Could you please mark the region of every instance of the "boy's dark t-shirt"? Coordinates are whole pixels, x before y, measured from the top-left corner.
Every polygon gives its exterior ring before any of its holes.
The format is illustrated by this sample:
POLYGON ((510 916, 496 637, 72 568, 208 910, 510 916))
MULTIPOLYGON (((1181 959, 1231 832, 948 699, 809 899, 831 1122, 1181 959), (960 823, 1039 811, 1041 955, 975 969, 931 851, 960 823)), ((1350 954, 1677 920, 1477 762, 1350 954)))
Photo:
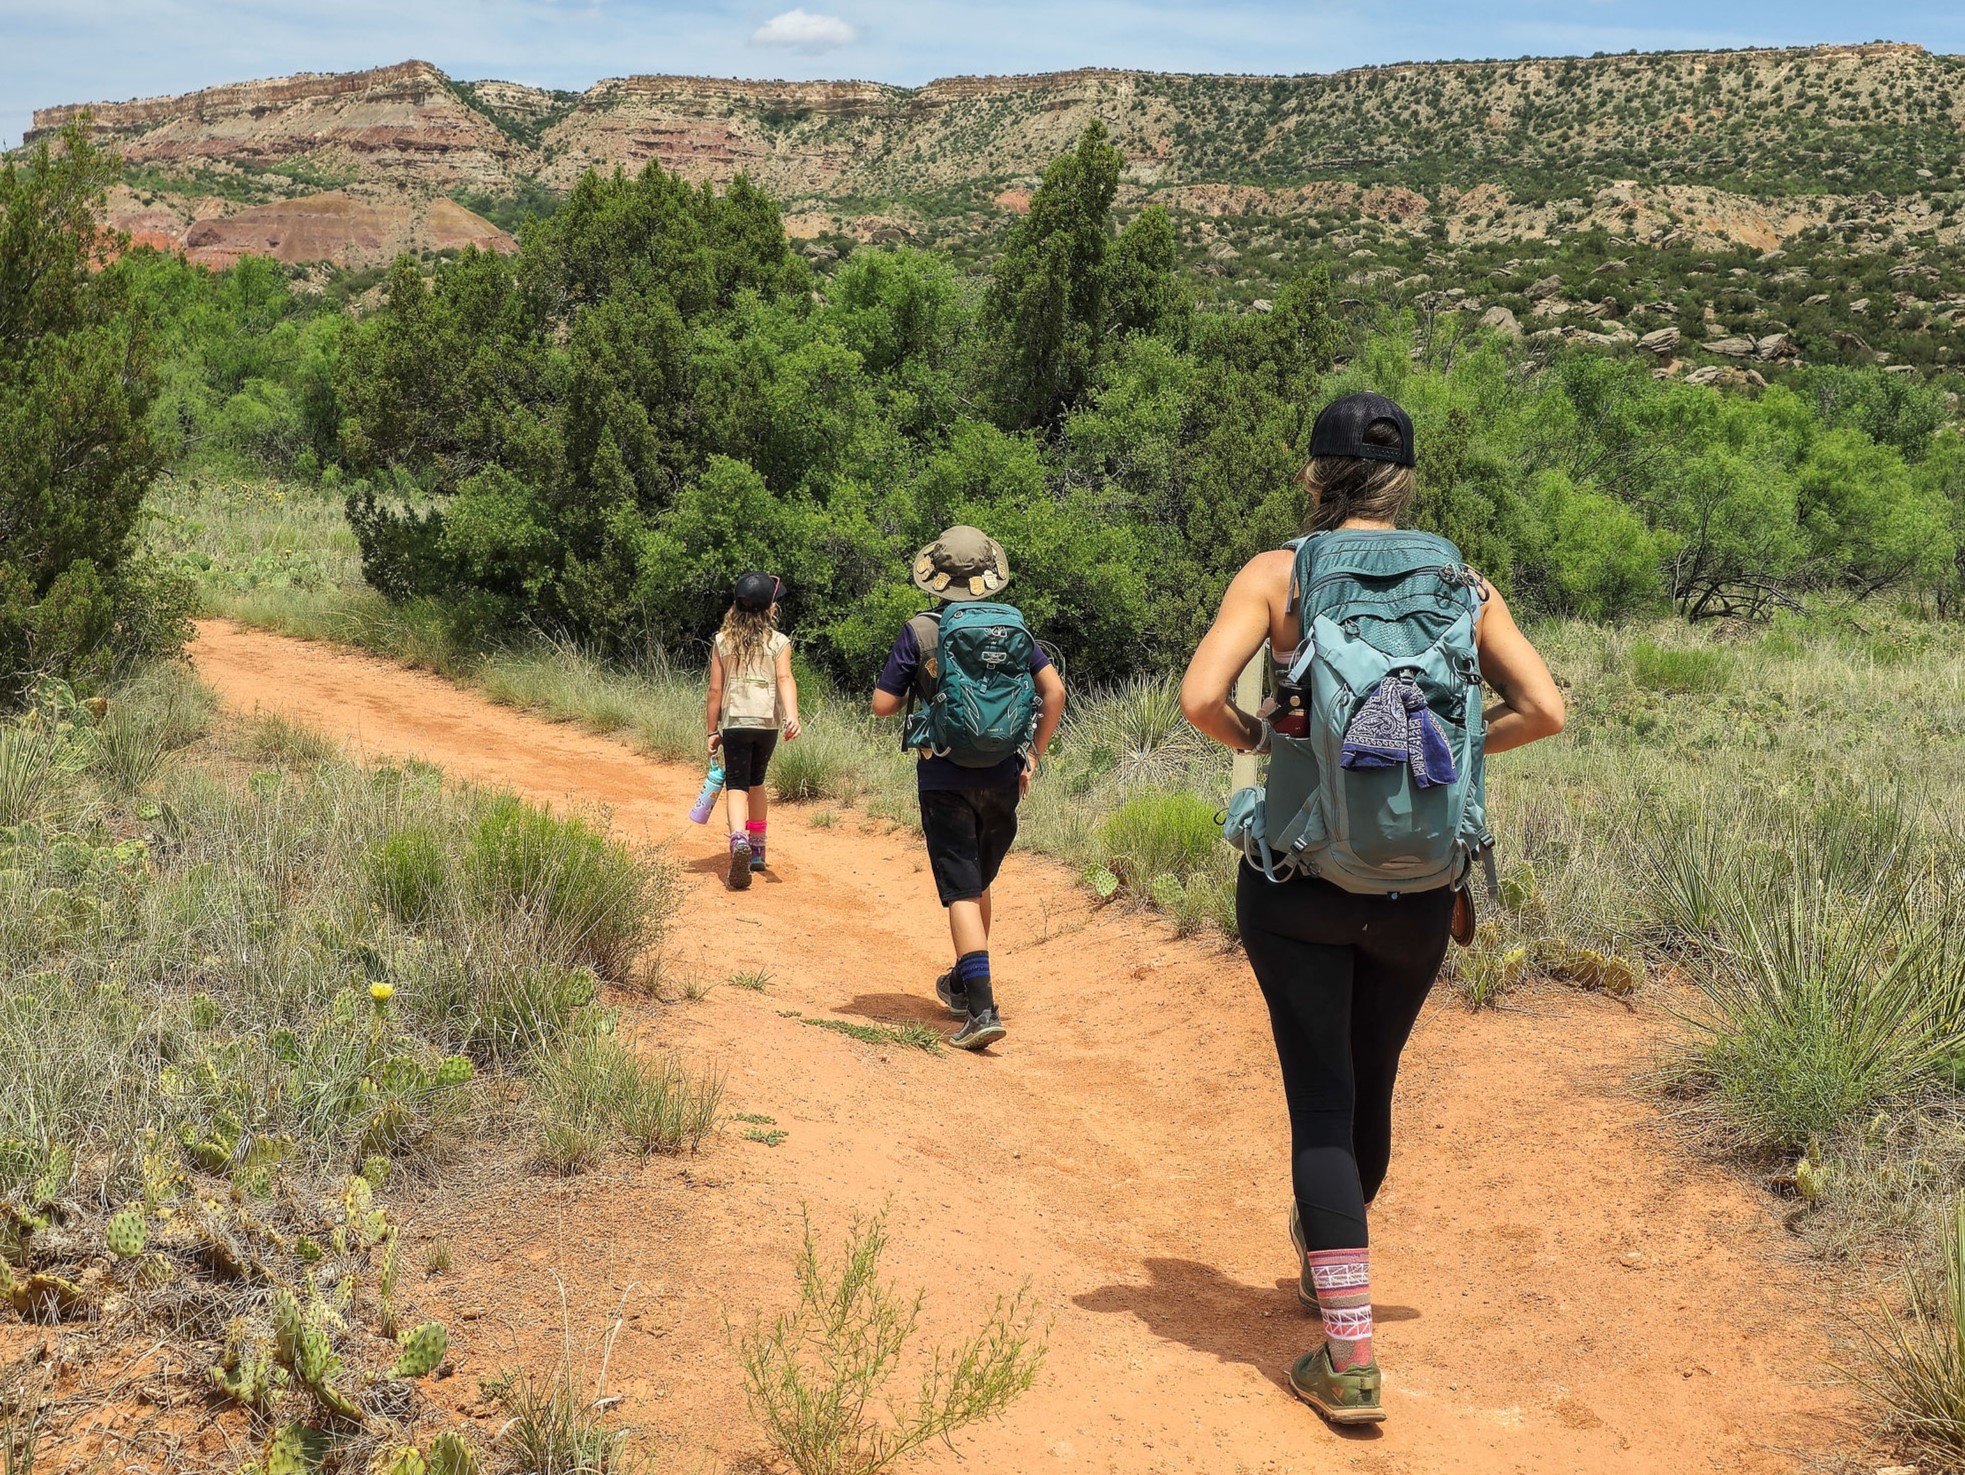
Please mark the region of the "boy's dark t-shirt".
MULTIPOLYGON (((930 756, 917 761, 918 790, 922 792, 966 791, 1011 786, 1019 783, 1023 765, 1021 757, 1016 755, 988 768, 964 767, 945 757, 930 756)), ((896 697, 906 698, 913 691, 920 664, 919 643, 911 621, 902 626, 875 688, 896 697)), ((1053 663, 1033 641, 1029 669, 1033 676, 1053 663)))

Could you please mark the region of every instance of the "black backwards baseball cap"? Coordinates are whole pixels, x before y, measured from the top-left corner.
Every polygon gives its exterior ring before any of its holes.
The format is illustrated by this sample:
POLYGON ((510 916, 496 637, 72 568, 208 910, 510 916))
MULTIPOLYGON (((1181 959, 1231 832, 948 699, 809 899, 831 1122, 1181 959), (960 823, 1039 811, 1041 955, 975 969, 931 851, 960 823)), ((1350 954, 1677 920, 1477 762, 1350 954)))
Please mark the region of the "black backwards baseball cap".
POLYGON ((1414 431, 1409 417, 1394 401, 1377 393, 1363 392, 1349 395, 1326 406, 1315 420, 1309 455, 1313 457, 1349 457, 1388 462, 1405 467, 1415 466, 1414 431), (1398 445, 1383 445, 1367 442, 1366 433, 1371 427, 1388 421, 1398 432, 1398 445))
POLYGON ((777 602, 782 589, 781 581, 775 576, 761 571, 743 574, 736 582, 732 601, 740 608, 749 611, 765 611, 777 602))

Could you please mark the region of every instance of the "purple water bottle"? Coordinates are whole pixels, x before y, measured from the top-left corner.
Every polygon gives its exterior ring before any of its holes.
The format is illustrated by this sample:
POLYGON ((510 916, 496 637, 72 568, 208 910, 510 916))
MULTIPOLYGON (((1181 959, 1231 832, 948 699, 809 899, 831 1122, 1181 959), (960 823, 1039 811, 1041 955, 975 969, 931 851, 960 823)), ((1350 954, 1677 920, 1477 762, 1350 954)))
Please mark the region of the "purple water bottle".
POLYGON ((719 760, 713 760, 703 787, 690 811, 690 819, 697 824, 706 824, 713 810, 717 796, 722 790, 725 780, 724 770, 719 760))

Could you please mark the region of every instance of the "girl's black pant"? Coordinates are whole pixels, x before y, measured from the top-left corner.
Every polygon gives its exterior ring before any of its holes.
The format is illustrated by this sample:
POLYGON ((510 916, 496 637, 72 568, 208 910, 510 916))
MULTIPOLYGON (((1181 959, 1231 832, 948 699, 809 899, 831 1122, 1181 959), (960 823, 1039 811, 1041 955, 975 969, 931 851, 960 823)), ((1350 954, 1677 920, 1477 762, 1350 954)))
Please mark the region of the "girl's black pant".
POLYGON ((1291 1125, 1293 1188, 1309 1249, 1363 1248, 1368 1242, 1365 1210, 1384 1180, 1390 1157, 1393 1092, 1400 1055, 1443 960, 1453 906, 1450 887, 1390 897, 1351 894, 1318 877, 1272 883, 1246 864, 1238 877, 1237 910, 1242 939, 1270 1013, 1291 1125))

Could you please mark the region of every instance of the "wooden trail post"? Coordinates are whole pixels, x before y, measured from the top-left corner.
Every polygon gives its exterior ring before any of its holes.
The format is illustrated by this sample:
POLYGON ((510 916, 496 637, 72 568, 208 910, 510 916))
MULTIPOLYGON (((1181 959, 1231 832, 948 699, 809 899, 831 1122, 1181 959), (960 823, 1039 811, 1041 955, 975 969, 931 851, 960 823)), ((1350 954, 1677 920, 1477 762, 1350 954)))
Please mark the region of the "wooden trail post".
MULTIPOLYGON (((1243 711, 1254 715, 1263 699, 1263 667, 1266 651, 1259 649, 1237 678, 1233 693, 1234 705, 1243 711)), ((1258 755, 1237 752, 1233 757, 1231 769, 1231 791, 1254 785, 1257 779, 1258 755)))

